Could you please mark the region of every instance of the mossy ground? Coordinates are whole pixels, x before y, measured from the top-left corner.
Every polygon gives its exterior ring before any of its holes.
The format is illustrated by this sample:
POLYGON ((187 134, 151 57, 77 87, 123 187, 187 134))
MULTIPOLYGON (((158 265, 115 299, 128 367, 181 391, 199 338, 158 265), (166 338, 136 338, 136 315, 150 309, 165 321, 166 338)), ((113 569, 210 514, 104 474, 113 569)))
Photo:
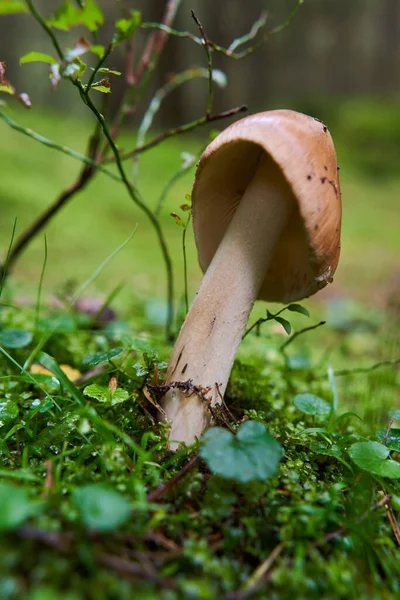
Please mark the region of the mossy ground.
POLYGON ((73 311, 42 309, 39 322, 29 308, 2 308, 3 328, 35 331, 30 346, 7 350, 15 362, 1 355, 1 481, 27 491, 32 504, 27 518, 13 527, 2 522, 0 598, 37 600, 68 599, 192 598, 207 599, 271 598, 282 599, 397 598, 400 592, 399 547, 396 532, 400 491, 398 480, 384 480, 356 468, 346 452, 352 442, 376 438, 376 431, 388 426, 387 410, 395 408, 399 374, 394 367, 385 367, 366 373, 327 377, 328 362, 334 369, 336 364, 323 358, 326 347, 332 341, 349 370, 359 366, 358 346, 375 339, 375 357, 392 358, 393 339, 383 317, 357 324, 345 332, 330 325, 321 344, 316 330, 303 334, 284 353, 279 349, 284 338, 266 324, 259 337, 248 335, 234 367, 226 399, 232 413, 231 428, 247 418, 263 422, 283 447, 284 455, 276 475, 265 481, 240 483, 215 476, 201 459, 192 462, 182 478, 182 470, 197 453, 197 448, 171 453, 165 449, 166 431, 156 420, 156 412, 143 394, 144 385, 163 375, 161 360, 168 357, 170 349, 157 335, 158 328, 143 317, 142 311, 124 315, 100 328, 87 316, 73 311), (76 491, 100 483, 121 494, 129 503, 130 516, 121 527, 112 524, 114 506, 107 507, 110 530, 94 531, 82 505, 76 499, 76 491), (48 355, 83 372, 94 371, 90 381, 67 387, 49 375, 34 374, 42 389, 29 380, 31 365, 37 363, 41 344, 48 355), (307 391, 330 402, 339 397, 339 407, 334 417, 303 415, 292 403, 294 396, 307 391), (81 394, 88 384, 108 385, 114 376, 119 389, 127 391, 120 403, 113 403, 110 395, 99 399, 81 394), (84 365, 84 357, 122 347, 121 355, 94 366, 84 365), (379 389, 378 407, 370 391, 379 389), (351 409, 362 421, 352 414, 339 418, 351 409))

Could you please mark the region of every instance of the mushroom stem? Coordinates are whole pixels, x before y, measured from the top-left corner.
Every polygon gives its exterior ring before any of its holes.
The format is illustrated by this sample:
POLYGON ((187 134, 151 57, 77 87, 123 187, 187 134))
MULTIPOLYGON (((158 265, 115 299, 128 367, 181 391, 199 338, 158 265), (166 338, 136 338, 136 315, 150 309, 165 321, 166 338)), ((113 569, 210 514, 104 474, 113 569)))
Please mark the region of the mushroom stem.
MULTIPOLYGON (((278 240, 293 207, 293 196, 279 168, 267 154, 262 152, 255 174, 247 187, 208 269, 178 336, 166 375, 166 383, 191 381, 193 385, 201 388, 212 405, 220 403, 226 388, 236 353, 246 327, 247 321, 278 240)), ((206 402, 194 391, 184 389, 172 387, 164 397, 162 403, 168 419, 172 423, 170 435, 170 449, 176 449, 178 442, 193 443, 210 424, 211 414, 206 402)))

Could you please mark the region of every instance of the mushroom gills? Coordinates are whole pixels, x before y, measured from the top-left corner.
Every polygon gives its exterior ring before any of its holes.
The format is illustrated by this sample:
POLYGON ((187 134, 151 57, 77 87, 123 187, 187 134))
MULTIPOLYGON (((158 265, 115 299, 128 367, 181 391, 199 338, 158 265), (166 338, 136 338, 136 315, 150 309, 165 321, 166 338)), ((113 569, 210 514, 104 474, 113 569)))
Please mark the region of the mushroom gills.
POLYGON ((276 245, 295 204, 292 192, 279 167, 268 154, 260 150, 260 157, 253 177, 244 192, 243 196, 220 244, 208 268, 181 330, 170 361, 166 377, 166 384, 175 383, 162 399, 162 405, 171 424, 170 448, 175 450, 179 442, 193 443, 211 422, 211 413, 208 407, 222 402, 236 353, 246 327, 251 310, 258 294, 276 245), (184 383, 189 381, 191 386, 180 385, 176 386, 176 382, 184 383))

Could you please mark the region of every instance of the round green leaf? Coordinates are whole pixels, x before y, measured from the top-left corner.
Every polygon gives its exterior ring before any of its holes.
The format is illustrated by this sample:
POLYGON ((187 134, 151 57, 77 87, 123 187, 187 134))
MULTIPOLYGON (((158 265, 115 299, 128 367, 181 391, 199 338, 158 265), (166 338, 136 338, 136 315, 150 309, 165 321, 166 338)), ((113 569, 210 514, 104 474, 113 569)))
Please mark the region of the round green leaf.
POLYGON ((264 424, 256 421, 247 421, 240 426, 236 436, 226 429, 216 427, 208 430, 202 438, 204 442, 200 449, 200 455, 207 463, 211 471, 227 479, 234 479, 243 483, 253 480, 264 480, 276 473, 278 464, 282 454, 282 449, 280 445, 268 432, 264 424))
POLYGON ((296 395, 293 400, 293 404, 301 411, 309 415, 325 415, 330 413, 332 408, 330 404, 324 400, 314 395, 308 393, 296 395))
POLYGON ((2 482, 0 485, 0 531, 11 529, 20 525, 31 515, 38 502, 30 499, 28 493, 23 489, 8 483, 2 482))
POLYGON ((129 502, 119 493, 101 484, 94 484, 75 489, 72 496, 75 504, 80 513, 82 520, 88 528, 101 532, 107 532, 115 530, 123 524, 129 519, 131 510, 129 502))
POLYGON ((0 346, 8 348, 21 348, 26 346, 30 344, 32 340, 33 336, 31 332, 22 330, 12 329, 6 329, 0 331, 0 346))
POLYGON ((354 463, 360 468, 373 474, 391 478, 400 478, 400 463, 393 460, 387 460, 391 450, 384 445, 377 442, 360 442, 354 444, 349 448, 348 452, 354 463))

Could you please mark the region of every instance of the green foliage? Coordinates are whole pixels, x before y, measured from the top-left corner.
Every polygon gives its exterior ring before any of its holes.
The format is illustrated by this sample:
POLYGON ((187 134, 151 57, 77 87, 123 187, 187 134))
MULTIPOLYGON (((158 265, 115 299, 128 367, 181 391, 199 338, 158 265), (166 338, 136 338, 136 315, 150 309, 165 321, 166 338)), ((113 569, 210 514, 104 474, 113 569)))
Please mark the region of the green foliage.
POLYGON ((20 58, 20 65, 26 64, 32 62, 43 62, 49 64, 55 64, 57 61, 51 56, 47 54, 39 52, 33 52, 33 51, 26 54, 20 58))
POLYGON ((400 463, 388 458, 390 454, 390 449, 384 445, 377 442, 358 442, 349 447, 349 455, 358 467, 370 473, 384 477, 400 479, 400 463))
POLYGON ((309 415, 327 415, 332 411, 332 407, 329 403, 322 399, 316 396, 311 394, 306 393, 297 395, 293 400, 293 404, 301 411, 309 415))
POLYGON ((282 450, 280 445, 268 432, 264 424, 254 421, 247 421, 239 427, 236 437, 226 429, 214 427, 208 430, 202 438, 203 444, 200 449, 200 455, 207 463, 211 471, 227 479, 234 479, 243 483, 253 480, 264 480, 276 473, 278 463, 282 456, 282 450))
POLYGON ((16 14, 17 13, 28 12, 25 2, 17 0, 0 0, 0 15, 16 14))
POLYGON ((102 484, 94 484, 81 487, 74 490, 72 498, 78 510, 84 524, 89 528, 99 532, 108 532, 113 531, 125 523, 130 518, 130 504, 120 493, 108 488, 102 484))
POLYGON ((82 25, 91 31, 96 31, 100 25, 102 25, 104 21, 104 17, 102 12, 95 0, 85 0, 81 8, 70 1, 66 0, 53 16, 48 20, 48 25, 57 29, 65 31, 69 31, 74 26, 82 25))
POLYGON ((116 45, 132 37, 137 29, 140 25, 141 21, 141 14, 139 11, 135 11, 131 10, 131 16, 129 19, 125 18, 119 19, 115 24, 117 31, 113 38, 113 44, 116 45))
MULTIPOLYGON (((2 333, 8 336, 0 357, 0 478, 25 485, 0 484, 0 526, 7 531, 0 556, 0 597, 10 600, 21 598, 159 598, 163 600, 265 597, 265 579, 271 599, 398 598, 400 591, 398 575, 399 554, 393 522, 386 517, 400 507, 398 430, 378 429, 380 444, 373 441, 372 413, 384 429, 386 414, 399 383, 396 369, 366 372, 357 378, 355 368, 364 356, 372 362, 394 350, 372 321, 357 329, 363 313, 359 306, 351 320, 339 306, 339 319, 322 342, 298 342, 298 320, 310 313, 296 303, 258 320, 258 326, 272 320, 278 322, 299 346, 289 357, 277 337, 259 330, 244 341, 242 358, 235 363, 225 400, 233 414, 216 415, 225 427, 210 428, 200 443, 200 457, 192 457, 188 448, 171 455, 167 448, 167 430, 143 390, 146 383, 160 381, 171 349, 160 338, 160 324, 165 321, 166 304, 150 298, 144 305, 135 297, 132 310, 105 325, 85 316, 41 307, 40 318, 27 308, 1 305, 2 333), (329 360, 352 373, 351 384, 340 384, 325 359, 330 346, 335 348, 329 360), (89 370, 73 383, 59 365, 65 364, 89 370), (31 372, 31 363, 39 361, 52 375, 31 372), (346 412, 338 414, 339 397, 346 412), (280 315, 289 310, 290 321, 280 315), (333 397, 332 407, 324 398, 333 397)), ((14 212, 14 198, 24 197, 33 203, 59 190, 59 178, 72 176, 71 156, 93 167, 93 157, 116 160, 120 172, 104 171, 121 182, 126 175, 119 161, 119 143, 114 149, 108 113, 100 107, 107 97, 92 100, 91 90, 110 93, 109 75, 120 74, 104 65, 115 45, 129 40, 141 24, 139 12, 117 21, 115 37, 96 45, 81 37, 70 50, 60 46, 55 32, 81 25, 95 33, 104 18, 99 6, 91 0, 66 1, 50 20, 39 24, 48 33, 60 60, 49 64, 53 86, 68 78, 97 119, 91 141, 92 155, 82 156, 8 120, 8 124, 33 139, 63 152, 63 172, 41 154, 43 146, 30 153, 29 186, 18 175, 24 149, 5 136, 7 152, 2 158, 2 189, 10 176, 13 180, 9 211, 14 212), (90 68, 81 60, 87 51, 100 59, 90 68), (115 152, 102 155, 102 147, 115 152), (101 130, 108 140, 96 135, 101 130), (48 167, 44 178, 42 164, 48 167)), ((113 190, 103 181, 71 219, 71 240, 61 277, 76 276, 83 262, 81 248, 75 249, 84 240, 97 260, 112 231, 112 222, 130 223, 131 212, 115 205, 106 213, 113 190), (93 228, 93 209, 98 217, 93 228)), ((157 197, 157 181, 170 180, 169 170, 179 167, 180 142, 149 161, 144 196, 157 197)), ((151 280, 159 270, 159 256, 148 244, 148 232, 144 223, 145 255, 138 257, 137 272, 142 276, 144 260, 151 280)), ((45 124, 61 138, 71 136, 69 120, 64 126, 60 120, 45 124)), ((375 205, 375 194, 366 186, 358 193, 364 210, 375 205)), ((231 43, 231 50, 250 40, 265 23, 265 16, 248 33, 231 43)), ((69 142, 85 146, 84 119, 80 119, 69 142)), ((139 207, 149 212, 128 180, 126 190, 139 207)), ((146 84, 159 56, 151 56, 143 80, 146 84)), ((224 75, 214 69, 208 81, 225 85, 224 75)), ((186 180, 176 195, 183 199, 191 184, 186 180)), ((175 76, 174 84, 160 89, 157 101, 182 78, 175 76)), ((21 62, 43 57, 40 53, 28 53, 21 62)), ((130 277, 133 270, 131 252, 125 262, 130 277)), ((118 268, 102 283, 109 285, 109 277, 122 277, 118 268)), ((208 122, 204 116, 185 130, 208 122)), ((0 2, 14 8, 22 2, 0 2)), ((39 208, 28 203, 26 214, 39 208)), ((229 52, 210 43, 215 52, 229 52)), ((391 419, 398 419, 398 411, 389 412, 391 419)), ((207 103, 212 110, 212 92, 207 103)))
MULTIPOLYGON (((0 504, 7 534, 0 560, 0 592, 5 599, 14 600, 36 590, 52 589, 57 598, 62 594, 101 597, 163 597, 168 582, 174 582, 168 592, 173 600, 195 593, 211 600, 250 586, 257 569, 278 547, 279 551, 268 572, 271 596, 281 600, 293 598, 336 600, 343 597, 368 597, 371 584, 378 595, 384 588, 390 600, 398 594, 397 564, 400 558, 385 506, 374 508, 382 499, 382 486, 391 497, 391 509, 397 512, 400 480, 384 470, 399 469, 396 451, 397 429, 392 429, 376 455, 372 432, 345 403, 342 413, 316 415, 298 411, 291 400, 304 393, 320 399, 332 396, 332 383, 311 359, 309 370, 290 370, 279 349, 280 339, 252 336, 245 343, 252 348, 245 362, 236 362, 225 400, 238 419, 248 417, 241 425, 229 420, 237 435, 221 427, 210 429, 200 442, 200 460, 177 484, 167 485, 188 463, 190 451, 183 449, 174 455, 166 449, 166 428, 154 419, 154 410, 141 393, 142 386, 170 351, 154 335, 155 327, 144 320, 142 308, 98 331, 86 329, 85 321, 74 321, 74 326, 54 331, 54 313, 43 305, 41 312, 48 332, 55 331, 36 358, 55 376, 24 373, 4 356, 0 356, 1 379, 0 420, 0 477, 6 489, 0 504), (59 363, 82 368, 83 358, 89 370, 100 365, 105 370, 81 387, 68 381, 59 363), (120 575, 120 567, 135 572, 135 584, 120 575), (140 561, 144 555, 155 578, 150 581, 140 561), (147 496, 162 487, 166 490, 155 500, 147 496), (368 444, 367 452, 354 452, 358 445, 368 444), (132 331, 146 332, 145 337, 132 336, 132 331), (42 574, 40 581, 34 579, 39 566, 42 574), (120 392, 126 400, 115 403, 120 392)), ((29 310, 2 308, 3 328, 31 330, 33 317, 29 310)), ((355 402, 364 405, 375 377, 382 388, 384 374, 360 375, 358 387, 351 388, 355 402)), ((32 348, 14 349, 18 364, 25 364, 32 348)), ((383 411, 379 438, 386 433, 388 406, 383 411)), ((343 381, 337 378, 337 396, 346 396, 343 381)), ((350 347, 354 333, 341 333, 350 347)), ((389 379, 389 402, 393 395, 393 380, 389 379)), ((351 353, 346 355, 347 366, 353 359, 351 353)), ((307 345, 316 344, 310 333, 307 345)))
POLYGON ((84 393, 85 395, 98 400, 99 402, 108 403, 112 406, 125 402, 129 397, 129 392, 120 388, 116 388, 115 390, 110 389, 109 387, 98 384, 91 384, 84 389, 84 393))
POLYGON ((28 346, 32 342, 33 336, 31 332, 22 330, 12 329, 4 329, 0 331, 0 346, 7 348, 22 348, 28 346))
POLYGON ((26 490, 4 482, 0 482, 0 531, 12 529, 22 524, 33 512, 37 510, 39 503, 37 500, 31 500, 28 493, 26 490))

